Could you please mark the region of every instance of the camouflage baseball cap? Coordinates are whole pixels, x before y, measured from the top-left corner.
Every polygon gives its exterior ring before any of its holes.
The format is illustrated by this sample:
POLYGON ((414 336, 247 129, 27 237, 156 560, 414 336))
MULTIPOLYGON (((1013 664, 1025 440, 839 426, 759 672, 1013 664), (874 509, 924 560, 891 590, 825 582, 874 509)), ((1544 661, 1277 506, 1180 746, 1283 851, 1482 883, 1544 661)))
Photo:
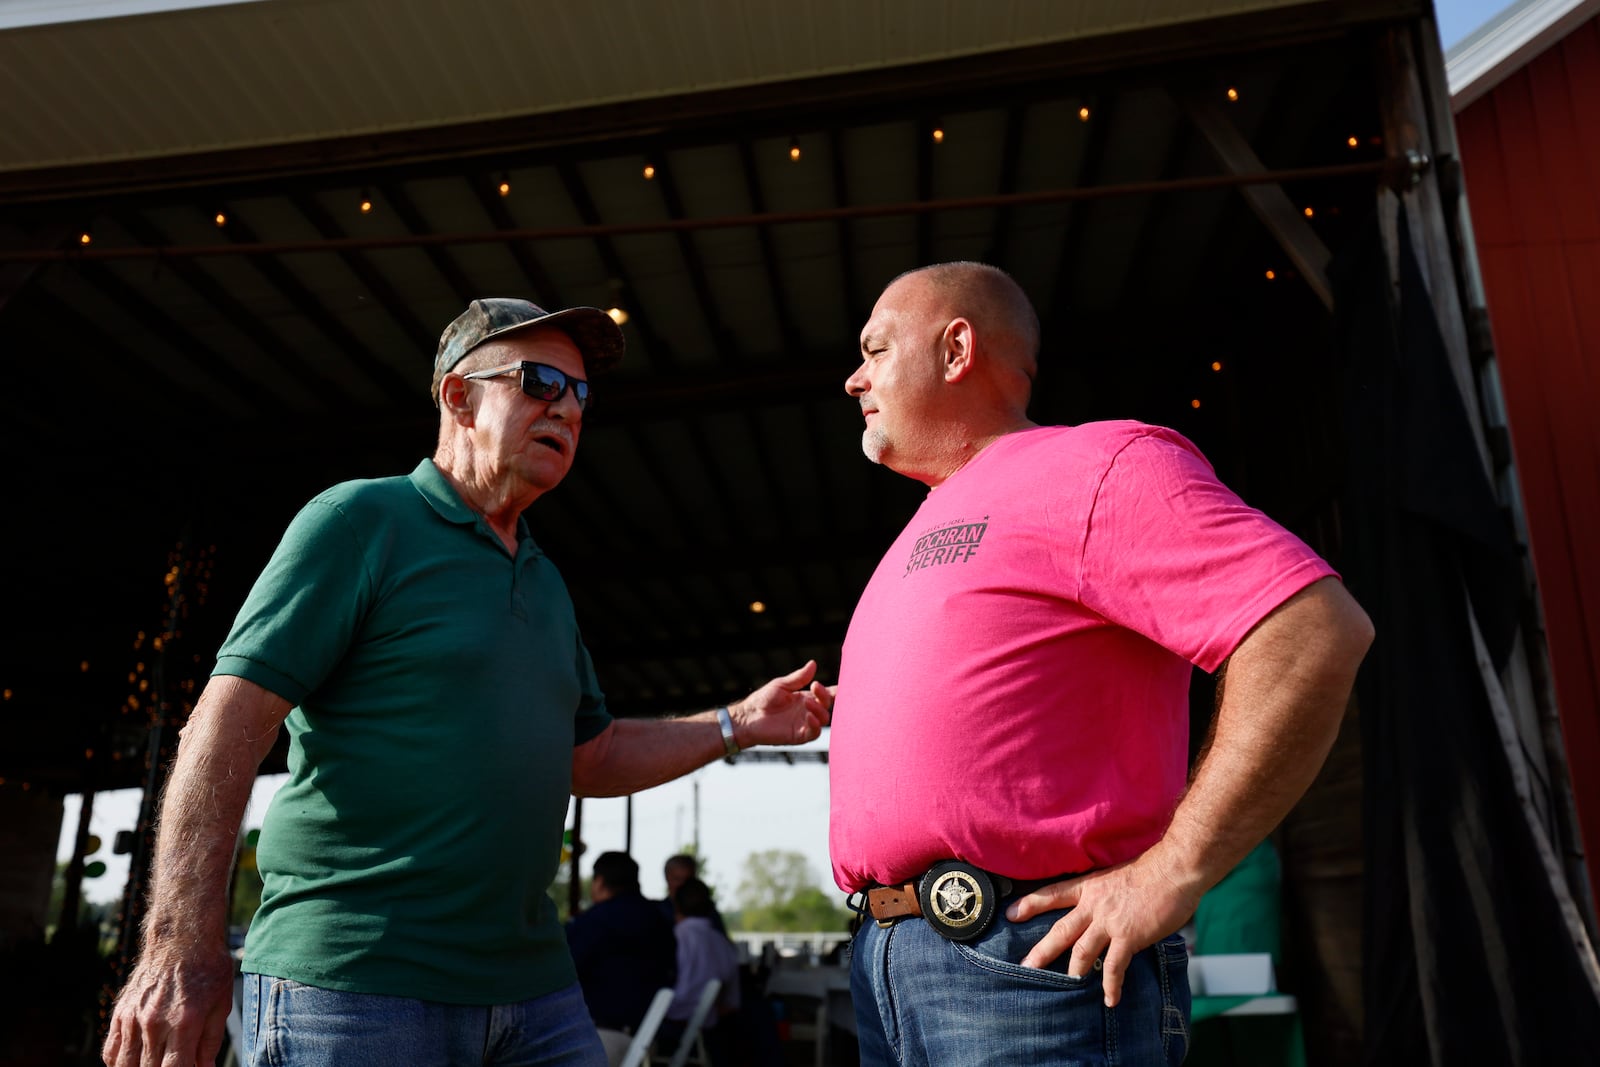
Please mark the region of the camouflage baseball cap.
POLYGON ((493 338, 534 325, 558 327, 571 338, 583 356, 586 372, 591 375, 603 372, 620 362, 624 353, 624 338, 620 329, 607 313, 597 308, 580 306, 551 312, 521 298, 480 298, 473 301, 442 333, 436 355, 433 379, 434 399, 437 407, 439 383, 443 375, 452 369, 473 349, 493 338))

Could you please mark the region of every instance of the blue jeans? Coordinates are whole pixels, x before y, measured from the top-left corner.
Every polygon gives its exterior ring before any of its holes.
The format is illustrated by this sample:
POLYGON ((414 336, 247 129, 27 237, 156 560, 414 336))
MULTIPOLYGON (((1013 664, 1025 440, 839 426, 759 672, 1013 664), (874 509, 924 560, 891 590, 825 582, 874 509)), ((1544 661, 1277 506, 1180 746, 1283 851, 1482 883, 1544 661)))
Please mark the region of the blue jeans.
POLYGON ((1064 912, 1056 911, 1013 924, 1001 911, 988 933, 968 943, 945 941, 922 918, 904 918, 883 929, 868 917, 853 943, 851 983, 863 1067, 946 1067, 950 1065, 1059 1065, 1119 1067, 1177 1067, 1187 1051, 1190 1003, 1186 947, 1177 934, 1137 954, 1129 966, 1118 1007, 1105 1008, 1099 968, 1078 979, 1065 974, 1070 952, 1045 969, 1022 968, 1018 962, 1064 912))
POLYGON ((389 996, 333 991, 284 979, 245 973, 242 1066, 249 1067, 443 1067, 447 1065, 560 1065, 564 1067, 607 1067, 608 1061, 578 986, 519 1003, 494 1006, 454 1005, 389 996))

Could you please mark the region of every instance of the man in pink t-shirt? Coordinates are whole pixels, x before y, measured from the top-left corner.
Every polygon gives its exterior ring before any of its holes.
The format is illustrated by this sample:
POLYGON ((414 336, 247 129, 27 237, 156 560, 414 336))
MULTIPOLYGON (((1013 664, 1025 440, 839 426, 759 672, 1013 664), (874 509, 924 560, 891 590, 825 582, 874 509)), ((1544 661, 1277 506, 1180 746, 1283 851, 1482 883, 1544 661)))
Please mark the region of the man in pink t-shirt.
POLYGON ((1113 1049, 1121 1063, 1177 1063, 1185 1048, 1189 996, 1178 929, 1210 886, 1261 841, 1310 784, 1335 734, 1372 627, 1327 564, 1300 541, 1224 487, 1195 447, 1175 432, 1128 421, 1043 428, 1025 416, 1037 357, 1038 321, 1024 293, 1001 270, 955 262, 901 275, 884 291, 861 335, 862 364, 845 385, 864 410, 866 456, 930 486, 926 500, 875 570, 846 634, 830 747, 832 860, 837 883, 873 913, 854 943, 852 981, 864 1064, 1096 1062, 1113 1049), (1226 672, 1209 747, 1186 790, 1190 667, 1226 672))

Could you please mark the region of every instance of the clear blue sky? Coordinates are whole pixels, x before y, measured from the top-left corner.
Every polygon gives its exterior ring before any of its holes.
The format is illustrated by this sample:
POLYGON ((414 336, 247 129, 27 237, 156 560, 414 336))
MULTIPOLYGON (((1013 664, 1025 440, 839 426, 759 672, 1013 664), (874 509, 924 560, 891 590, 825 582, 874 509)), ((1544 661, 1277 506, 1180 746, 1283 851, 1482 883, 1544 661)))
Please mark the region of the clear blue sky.
POLYGON ((1446 51, 1472 32, 1489 21, 1496 15, 1515 4, 1506 0, 1435 0, 1435 8, 1442 46, 1446 51))

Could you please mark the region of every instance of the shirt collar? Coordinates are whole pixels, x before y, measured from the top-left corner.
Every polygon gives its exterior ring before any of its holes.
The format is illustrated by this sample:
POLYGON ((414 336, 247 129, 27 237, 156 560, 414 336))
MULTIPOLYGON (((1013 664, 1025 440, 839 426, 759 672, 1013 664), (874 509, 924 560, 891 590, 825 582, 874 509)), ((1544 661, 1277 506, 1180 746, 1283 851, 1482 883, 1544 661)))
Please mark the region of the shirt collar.
MULTIPOLYGON (((455 488, 434 463, 431 458, 423 458, 408 478, 426 502, 446 521, 462 525, 482 525, 487 528, 480 515, 465 502, 455 488)), ((529 540, 531 536, 524 517, 519 516, 517 527, 518 541, 529 540)))

